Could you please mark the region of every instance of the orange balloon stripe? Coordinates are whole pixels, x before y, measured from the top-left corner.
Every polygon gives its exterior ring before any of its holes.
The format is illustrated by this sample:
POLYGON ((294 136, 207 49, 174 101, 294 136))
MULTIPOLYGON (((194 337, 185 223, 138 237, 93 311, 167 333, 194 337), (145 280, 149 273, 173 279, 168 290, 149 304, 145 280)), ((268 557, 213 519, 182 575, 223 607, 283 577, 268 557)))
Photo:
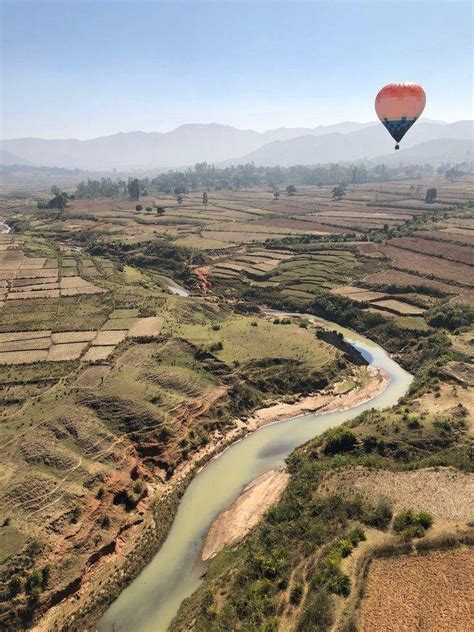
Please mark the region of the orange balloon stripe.
POLYGON ((425 99, 418 97, 383 97, 377 102, 376 111, 380 119, 400 119, 404 117, 409 119, 419 117, 423 111, 425 104, 425 99))
POLYGON ((399 120, 405 117, 408 119, 419 118, 424 109, 426 101, 426 96, 422 87, 416 84, 388 84, 381 89, 376 98, 375 103, 375 107, 378 117, 383 121, 384 119, 393 120, 399 120))

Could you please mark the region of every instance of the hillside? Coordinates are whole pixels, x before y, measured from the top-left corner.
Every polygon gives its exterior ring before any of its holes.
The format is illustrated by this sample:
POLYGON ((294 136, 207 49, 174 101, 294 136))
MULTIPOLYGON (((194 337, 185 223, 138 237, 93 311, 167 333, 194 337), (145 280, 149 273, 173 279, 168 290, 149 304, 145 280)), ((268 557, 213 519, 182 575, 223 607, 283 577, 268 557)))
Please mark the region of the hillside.
MULTIPOLYGON (((376 157, 393 151, 393 142, 380 124, 344 122, 339 124, 309 128, 281 128, 260 133, 252 130, 241 130, 230 126, 215 124, 188 124, 166 133, 127 132, 86 140, 69 139, 61 140, 51 140, 38 138, 22 138, 1 141, 0 147, 3 152, 3 164, 29 164, 39 166, 73 168, 102 171, 139 169, 143 170, 181 167, 201 162, 230 164, 252 162, 258 165, 281 165, 326 163, 376 157)), ((472 122, 462 121, 451 124, 422 120, 409 133, 402 147, 406 148, 435 139, 472 139, 472 122)))
POLYGON ((474 140, 470 139, 453 139, 444 138, 427 141, 406 149, 402 149, 398 152, 390 152, 389 154, 376 158, 374 162, 382 162, 388 165, 396 165, 401 163, 412 164, 428 162, 433 165, 451 163, 472 162, 474 155, 474 140))
MULTIPOLYGON (((266 145, 248 154, 229 160, 224 164, 240 164, 250 162, 264 166, 288 166, 296 164, 312 164, 349 161, 364 159, 371 159, 388 154, 392 155, 394 142, 380 124, 346 134, 337 133, 327 134, 317 137, 307 135, 284 141, 276 141, 266 145)), ((421 143, 441 139, 440 144, 434 147, 435 155, 444 152, 444 140, 473 140, 473 123, 469 121, 461 121, 451 124, 443 124, 428 122, 422 120, 410 130, 401 145, 405 149, 411 148, 421 143)), ((431 159, 430 146, 424 148, 424 155, 427 159, 431 159)), ((394 160, 398 160, 398 154, 394 155, 394 160)))
MULTIPOLYGON (((400 498, 392 498, 396 511, 411 488, 402 470, 414 468, 427 490, 437 486, 426 466, 448 465, 467 470, 473 466, 468 455, 472 342, 472 315, 468 308, 474 287, 472 249, 472 176, 451 182, 437 175, 424 178, 348 186, 344 199, 332 200, 331 185, 298 187, 296 194, 275 199, 267 186, 209 191, 209 204, 203 209, 201 190, 190 193, 179 203, 175 196, 151 188, 137 212, 135 201, 123 198, 71 199, 63 213, 39 207, 29 196, 3 200, 1 216, 13 229, 0 237, 1 302, 0 307, 0 416, 3 428, 0 533, 0 626, 16 629, 36 623, 44 630, 60 629, 74 616, 82 629, 91 628, 110 603, 156 553, 170 529, 182 493, 200 464, 261 424, 312 410, 344 408, 369 399, 374 376, 357 355, 350 355, 340 338, 308 318, 274 317, 268 307, 328 318, 374 339, 417 377, 412 390, 395 410, 367 417, 353 429, 357 444, 343 463, 380 465, 394 474, 400 498), (191 296, 171 296, 168 277, 188 288, 191 296), (426 188, 437 187, 437 202, 425 204, 426 188), (165 214, 158 215, 152 204, 162 205, 165 214)), ((310 557, 295 535, 284 576, 292 590, 300 582, 309 596, 288 607, 289 592, 274 585, 254 612, 283 600, 285 631, 296 629, 296 619, 312 606, 312 586, 299 579, 300 564, 308 563, 344 531, 325 513, 312 532, 316 539, 310 557)), ((342 461, 325 454, 315 460, 323 445, 317 441, 290 459, 291 480, 283 503, 296 504, 307 464, 315 475, 307 492, 319 495, 320 470, 342 461)), ((365 494, 371 482, 345 471, 324 482, 329 488, 357 485, 365 494)), ((419 497, 415 508, 433 512, 437 523, 450 513, 431 493, 429 506, 419 497)), ((187 629, 203 594, 201 590, 182 611, 175 629, 187 629)), ((237 547, 239 569, 249 564, 247 541, 237 547)), ((298 533, 300 519, 311 526, 312 516, 293 514, 289 528, 298 533)), ((261 558, 261 531, 258 527, 247 536, 261 558)), ((242 590, 234 590, 241 618, 249 625, 255 623, 241 606, 242 590)), ((381 488, 391 490, 389 474, 371 472, 381 488)), ((379 499, 368 498, 356 517, 362 521, 379 499)), ((462 501, 465 487, 459 475, 450 486, 462 501)), ((340 503, 343 518, 352 529, 351 505, 340 503)), ((205 611, 197 629, 213 627, 205 611)), ((280 541, 289 536, 285 524, 275 537, 280 541)), ((226 620, 218 603, 215 621, 226 620)), ((235 606, 224 593, 222 608, 235 606)), ((224 591, 232 584, 218 573, 224 591)), ((237 627, 233 612, 228 628, 237 627)), ((216 578, 214 564, 207 579, 216 578)))

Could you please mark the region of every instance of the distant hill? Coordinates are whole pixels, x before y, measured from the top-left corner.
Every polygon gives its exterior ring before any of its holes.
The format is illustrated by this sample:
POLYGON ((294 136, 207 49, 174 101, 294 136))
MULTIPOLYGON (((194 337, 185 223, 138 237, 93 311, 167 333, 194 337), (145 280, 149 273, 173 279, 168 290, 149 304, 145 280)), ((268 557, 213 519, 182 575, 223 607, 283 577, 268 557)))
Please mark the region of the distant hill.
POLYGON ((22 165, 31 166, 32 163, 28 162, 23 158, 17 155, 16 155, 9 151, 4 149, 0 149, 0 165, 22 165))
MULTIPOLYGON (((121 171, 178 168, 204 161, 215 164, 233 164, 247 162, 268 166, 277 165, 310 164, 372 158, 392 152, 394 143, 381 125, 375 122, 365 123, 344 122, 333 125, 310 128, 281 128, 260 133, 253 130, 242 130, 229 126, 217 124, 188 124, 166 133, 128 132, 83 141, 75 139, 53 140, 34 138, 23 138, 0 141, 2 164, 36 165, 105 172, 114 169, 121 171)), ((465 121, 449 124, 425 119, 420 121, 408 134, 402 145, 406 149, 435 139, 466 140, 472 137, 472 122, 465 121)))
POLYGON ((460 163, 465 161, 469 162, 474 161, 474 140, 448 139, 437 139, 418 144, 408 149, 404 149, 384 156, 377 157, 373 162, 382 162, 388 164, 394 164, 405 163, 409 164, 429 162, 435 165, 446 163, 460 163))
POLYGON ((368 123, 343 122, 334 125, 311 128, 281 128, 260 133, 252 130, 242 130, 229 126, 217 124, 188 124, 166 133, 146 133, 141 131, 122 133, 81 141, 76 139, 54 140, 35 138, 23 138, 1 141, 0 146, 5 152, 15 153, 15 160, 21 164, 40 164, 46 166, 89 169, 101 171, 115 169, 120 170, 181 167, 205 161, 211 163, 217 162, 252 151, 268 143, 279 140, 286 140, 303 135, 319 135, 337 131, 344 133, 352 132, 376 124, 368 123))
MULTIPOLYGON (((257 165, 268 166, 289 166, 297 164, 312 164, 349 161, 361 159, 372 159, 378 156, 393 153, 395 161, 402 152, 394 152, 394 142, 381 125, 374 125, 363 129, 345 134, 335 133, 316 136, 307 135, 284 141, 277 141, 268 144, 248 154, 227 161, 223 164, 239 164, 247 162, 253 162, 257 165)), ((402 143, 402 147, 407 149, 419 144, 434 140, 473 140, 473 121, 462 121, 450 124, 425 121, 421 121, 407 133, 402 143)), ((429 160, 429 153, 425 153, 425 159, 429 160)))

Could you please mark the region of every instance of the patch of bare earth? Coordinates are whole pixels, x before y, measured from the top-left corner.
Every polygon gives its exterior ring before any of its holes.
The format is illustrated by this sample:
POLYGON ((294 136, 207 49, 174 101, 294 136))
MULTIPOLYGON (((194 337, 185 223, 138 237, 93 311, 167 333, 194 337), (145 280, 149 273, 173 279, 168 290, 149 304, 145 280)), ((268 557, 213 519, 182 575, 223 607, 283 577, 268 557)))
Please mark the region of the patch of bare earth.
POLYGON ((160 335, 164 320, 162 317, 148 317, 144 318, 138 318, 129 330, 127 335, 132 338, 141 337, 156 337, 160 335))
POLYGON ((433 514, 436 518, 448 521, 471 521, 474 517, 474 476, 449 467, 439 468, 429 468, 406 472, 395 472, 383 470, 369 470, 363 467, 356 467, 330 472, 320 486, 321 493, 344 493, 352 495, 358 494, 373 502, 383 498, 390 498, 395 512, 408 508, 418 511, 427 511, 433 514))
POLYGON ((365 596, 361 606, 361 624, 359 629, 364 632, 469 632, 473 629, 474 613, 474 551, 470 549, 460 549, 447 552, 433 552, 425 555, 403 556, 373 561, 370 568, 365 596))
POLYGON ((259 476, 246 486, 241 494, 234 502, 229 509, 220 514, 211 527, 206 538, 201 558, 205 561, 213 557, 226 546, 236 543, 248 534, 252 528, 256 526, 270 506, 278 500, 286 487, 289 479, 289 474, 280 470, 271 470, 259 476))

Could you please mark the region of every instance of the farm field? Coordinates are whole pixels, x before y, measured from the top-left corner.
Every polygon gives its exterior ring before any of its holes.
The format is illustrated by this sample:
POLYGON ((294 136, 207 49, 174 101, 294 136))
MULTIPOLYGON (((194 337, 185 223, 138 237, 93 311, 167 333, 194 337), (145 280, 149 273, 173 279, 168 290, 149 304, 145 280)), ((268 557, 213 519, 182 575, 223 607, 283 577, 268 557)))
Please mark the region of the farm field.
MULTIPOLYGON (((164 535, 178 502, 174 489, 203 458, 209 458, 246 432, 246 421, 257 408, 289 402, 323 389, 342 395, 357 389, 357 370, 338 339, 328 342, 307 318, 269 316, 268 308, 310 313, 358 330, 380 343, 409 370, 416 371, 427 355, 437 360, 424 374, 430 406, 421 410, 419 401, 407 399, 405 412, 359 427, 358 447, 374 446, 367 459, 390 458, 396 476, 395 459, 428 458, 431 449, 455 450, 467 431, 472 351, 471 335, 464 309, 473 297, 471 238, 474 179, 451 182, 435 176, 347 186, 344 198, 332 200, 332 186, 298 186, 295 195, 274 196, 270 187, 211 190, 204 207, 201 191, 186 191, 180 203, 175 195, 151 189, 136 202, 128 199, 71 199, 63 212, 35 207, 45 194, 1 204, 1 219, 13 227, 10 233, 0 235, 0 420, 2 425, 0 495, 0 588, 8 593, 11 574, 19 577, 21 591, 0 606, 0 622, 13 628, 28 609, 27 581, 32 572, 51 563, 51 580, 30 615, 37 622, 56 599, 71 614, 96 592, 100 582, 111 576, 122 546, 131 551, 143 534, 148 548, 137 568, 157 545, 146 538, 158 527, 164 535), (437 203, 425 204, 425 192, 430 185, 438 187, 437 203), (448 381, 450 390, 436 389, 436 382, 448 381), (432 418, 430 407, 447 418, 432 418), (447 340, 453 349, 437 348, 447 340)), ((290 605, 290 586, 281 593, 285 622, 294 625, 304 606, 290 605)), ((315 542, 327 542, 338 530, 334 524, 327 531, 314 527, 315 542)), ((401 482, 379 478, 377 484, 388 493, 401 482)), ((438 465, 450 465, 458 458, 450 452, 438 465)), ((322 453, 313 463, 325 462, 322 453)))
POLYGON ((370 568, 366 590, 366 595, 363 599, 360 626, 366 632, 389 632, 402 629, 426 632, 434 630, 448 632, 455 630, 466 632, 472 627, 472 594, 474 590, 474 552, 471 548, 446 552, 438 552, 414 556, 405 556, 389 559, 382 559, 373 561, 370 568))

